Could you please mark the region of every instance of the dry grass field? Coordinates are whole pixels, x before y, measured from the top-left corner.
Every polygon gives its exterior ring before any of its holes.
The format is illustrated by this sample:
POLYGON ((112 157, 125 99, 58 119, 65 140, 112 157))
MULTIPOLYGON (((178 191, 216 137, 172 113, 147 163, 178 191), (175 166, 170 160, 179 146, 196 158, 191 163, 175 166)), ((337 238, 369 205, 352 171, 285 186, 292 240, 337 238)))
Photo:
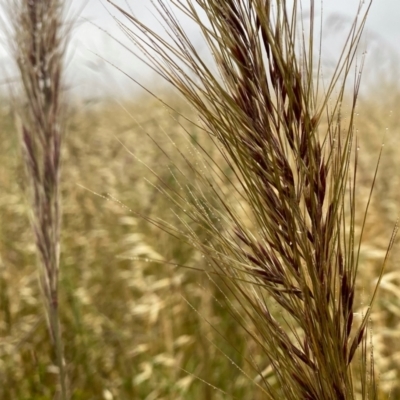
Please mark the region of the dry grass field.
MULTIPOLYGON (((178 147, 188 152, 191 148, 178 117, 154 100, 141 98, 128 104, 119 105, 114 103, 78 104, 70 112, 70 121, 64 147, 62 188, 63 210, 60 299, 61 321, 68 370, 75 399, 263 399, 262 395, 240 369, 247 369, 245 359, 252 355, 252 344, 224 305, 225 298, 212 279, 199 272, 173 266, 177 264, 202 269, 206 266, 200 254, 137 216, 137 212, 174 221, 170 201, 150 184, 154 180, 145 163, 174 184, 168 167, 170 163, 153 144, 150 136, 179 160, 179 155, 165 133, 169 134, 178 147), (92 192, 105 196, 109 194, 119 201, 108 201, 92 192), (135 258, 165 260, 165 264, 135 258), (222 389, 225 393, 216 390, 202 380, 222 389), (130 155, 121 142, 138 157, 130 155)), ((3 100, 0 120, 1 148, 0 247, 1 259, 0 280, 1 284, 0 399, 43 399, 51 397, 57 371, 51 360, 52 349, 48 337, 37 277, 34 243, 28 217, 24 174, 11 107, 3 100)), ((400 104, 398 95, 386 93, 378 104, 375 100, 361 100, 357 122, 360 141, 358 198, 359 216, 366 203, 379 150, 386 132, 384 152, 368 219, 360 266, 360 289, 368 296, 378 273, 388 240, 399 211, 398 154, 400 117, 394 112, 400 104)), ((400 353, 399 338, 400 298, 399 247, 395 246, 372 317, 374 357, 380 376, 381 398, 397 398, 400 393, 400 353)), ((177 100, 175 108, 190 115, 191 110, 177 100)))
POLYGON ((178 50, 126 12, 130 28, 122 26, 152 66, 178 90, 157 92, 163 102, 149 95, 133 96, 131 102, 63 100, 63 66, 68 33, 59 0, 38 3, 16 0, 11 8, 13 52, 22 82, 15 103, 5 98, 0 101, 0 387, 0 399, 44 399, 245 400, 400 399, 400 248, 395 236, 399 209, 400 90, 394 82, 374 89, 372 83, 359 93, 358 47, 367 11, 360 6, 357 22, 351 26, 342 57, 328 78, 322 73, 313 41, 314 10, 310 12, 309 40, 300 39, 296 6, 289 12, 286 2, 278 2, 275 9, 268 0, 246 2, 199 0, 208 22, 182 1, 176 2, 201 28, 219 71, 217 77, 207 68, 162 1, 158 2, 162 17, 175 37, 178 50))
MULTIPOLYGON (((233 394, 248 393, 248 381, 231 363, 230 358, 240 365, 246 352, 246 342, 235 329, 235 322, 220 304, 221 294, 204 274, 178 267, 173 264, 202 268, 206 265, 200 254, 135 215, 129 209, 154 217, 162 215, 166 220, 174 218, 169 200, 144 179, 153 180, 147 168, 125 150, 119 139, 144 162, 173 183, 168 168, 170 163, 152 144, 149 134, 167 149, 173 147, 165 132, 184 148, 191 148, 176 118, 154 101, 140 99, 123 107, 112 103, 93 106, 81 104, 72 111, 63 156, 63 177, 62 181, 63 215, 60 301, 61 321, 68 362, 68 369, 76 399, 114 399, 221 398, 221 394, 193 377, 195 375, 233 394), (107 201, 82 187, 104 196, 113 195, 119 201, 107 201), (146 262, 145 258, 163 260, 169 264, 146 262), (214 329, 224 332, 225 338, 218 337, 214 329)), ((51 352, 38 283, 34 242, 29 223, 24 173, 10 106, 3 102, 1 113, 2 157, 1 186, 1 377, 0 398, 16 399, 31 398, 47 398, 52 394, 55 368, 51 363, 51 352)))

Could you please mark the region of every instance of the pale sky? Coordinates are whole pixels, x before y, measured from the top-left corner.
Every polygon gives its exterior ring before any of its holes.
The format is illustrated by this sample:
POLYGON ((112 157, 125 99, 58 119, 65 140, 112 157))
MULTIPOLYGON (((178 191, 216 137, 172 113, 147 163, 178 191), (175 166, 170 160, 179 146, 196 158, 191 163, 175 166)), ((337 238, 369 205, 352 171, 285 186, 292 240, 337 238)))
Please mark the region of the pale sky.
MULTIPOLYGON (((73 9, 83 8, 74 31, 68 62, 68 70, 69 81, 74 92, 81 93, 89 97, 134 93, 139 89, 119 71, 108 63, 113 64, 130 75, 147 84, 154 82, 154 75, 108 35, 123 41, 130 49, 134 47, 124 36, 111 15, 120 17, 119 13, 104 0, 73 0, 73 9)), ((375 0, 370 13, 367 26, 365 45, 368 52, 368 60, 373 62, 373 66, 369 68, 369 73, 377 75, 384 73, 389 63, 391 68, 397 63, 394 55, 400 48, 400 0, 375 0)), ((329 23, 335 15, 351 17, 359 4, 359 0, 325 0, 323 7, 323 20, 328 32, 326 44, 326 52, 335 47, 335 33, 329 31, 329 23)), ((114 0, 125 9, 127 4, 132 8, 137 16, 156 29, 157 24, 151 14, 151 0, 114 0)), ((0 57, 2 69, 0 69, 0 82, 4 80, 5 75, 16 75, 9 57, 0 43, 0 57)), ((184 26, 193 36, 195 40, 201 42, 194 27, 188 22, 184 22, 184 26)), ((303 0, 304 6, 308 4, 308 0, 303 0)))

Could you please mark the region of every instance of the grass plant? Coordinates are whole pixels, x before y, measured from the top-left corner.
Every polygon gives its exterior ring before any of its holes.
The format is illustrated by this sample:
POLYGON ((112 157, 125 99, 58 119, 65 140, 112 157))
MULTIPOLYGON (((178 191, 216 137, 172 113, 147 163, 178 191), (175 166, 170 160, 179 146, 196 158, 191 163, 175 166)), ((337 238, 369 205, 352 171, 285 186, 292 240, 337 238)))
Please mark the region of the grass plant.
MULTIPOLYGON (((12 108, 7 100, 0 101, 0 191, 0 399, 52 398, 65 366, 65 396, 77 399, 211 399, 395 399, 400 396, 399 295, 400 276, 395 268, 399 253, 390 235, 398 210, 398 184, 392 170, 397 168, 398 116, 393 112, 400 101, 392 84, 378 107, 375 92, 358 101, 363 55, 357 50, 370 3, 360 9, 336 68, 329 74, 324 70, 316 12, 310 1, 311 19, 302 22, 296 3, 261 1, 172 1, 157 2, 171 36, 160 36, 120 8, 127 20, 120 23, 150 65, 178 90, 124 103, 75 101, 65 115, 61 88, 64 41, 54 42, 53 28, 64 29, 57 11, 36 38, 50 54, 49 81, 34 73, 45 53, 31 52, 33 27, 30 19, 14 26, 14 44, 23 84, 22 106, 18 108, 22 135, 17 136, 12 108), (173 13, 183 12, 199 26, 214 56, 214 63, 207 63, 190 42, 173 13), (32 220, 36 236, 26 222, 26 170, 30 181, 32 220), (48 327, 44 323, 43 308, 36 278, 38 248, 48 327), (387 133, 383 160, 380 161, 381 133, 387 133), (63 225, 59 225, 61 197, 63 205, 63 225), (40 255, 44 248, 53 263, 40 255), (62 134, 68 116, 68 136, 62 134), (63 162, 62 181, 59 176, 61 155, 63 162), (21 136, 25 151, 20 159, 21 136)), ((24 15, 23 2, 14 4, 14 19, 24 15)))
POLYGON ((48 325, 55 356, 55 364, 59 374, 60 398, 64 400, 68 398, 67 378, 64 362, 64 354, 62 336, 60 329, 58 304, 59 290, 60 227, 61 221, 60 173, 61 167, 61 149, 64 127, 62 88, 64 53, 68 35, 63 23, 63 15, 64 9, 61 2, 57 0, 34 2, 26 0, 9 2, 8 14, 12 25, 10 35, 12 51, 20 74, 22 90, 18 113, 21 126, 21 140, 31 199, 30 213, 40 267, 39 275, 45 306, 48 325))
POLYGON ((234 313, 236 321, 255 342, 259 351, 268 362, 275 381, 266 379, 257 363, 249 360, 260 377, 259 387, 267 398, 308 399, 351 399, 361 392, 362 398, 377 398, 377 386, 373 357, 369 357, 367 328, 372 306, 396 232, 392 234, 378 279, 359 323, 354 324, 356 286, 362 237, 377 170, 373 179, 358 244, 356 240, 355 211, 358 139, 353 129, 363 64, 354 66, 361 36, 371 3, 360 5, 335 68, 328 80, 322 78, 321 55, 321 37, 316 37, 315 1, 309 1, 309 22, 306 27, 298 14, 301 4, 266 0, 220 2, 213 0, 158 2, 157 6, 166 34, 161 36, 127 11, 110 1, 128 21, 119 24, 141 53, 135 54, 175 88, 197 112, 205 134, 213 140, 236 177, 230 180, 236 199, 247 214, 245 223, 229 198, 219 190, 219 180, 203 173, 208 166, 216 171, 220 165, 205 152, 202 166, 183 156, 201 184, 186 183, 186 196, 160 179, 160 190, 188 216, 177 229, 157 220, 151 221, 157 226, 183 238, 201 252, 241 306, 241 312, 234 313), (186 16, 199 26, 220 75, 215 75, 199 54, 175 15, 175 11, 186 16), (342 119, 342 105, 346 97, 346 86, 354 67, 355 75, 348 119, 342 119), (358 374, 352 367, 357 349, 360 355, 358 374), (199 236, 188 221, 202 228, 207 234, 199 236), (243 313, 248 314, 252 323, 251 329, 241 319, 243 313), (280 319, 273 314, 271 299, 279 307, 280 319), (211 197, 217 199, 221 207, 215 208, 210 202, 211 197))

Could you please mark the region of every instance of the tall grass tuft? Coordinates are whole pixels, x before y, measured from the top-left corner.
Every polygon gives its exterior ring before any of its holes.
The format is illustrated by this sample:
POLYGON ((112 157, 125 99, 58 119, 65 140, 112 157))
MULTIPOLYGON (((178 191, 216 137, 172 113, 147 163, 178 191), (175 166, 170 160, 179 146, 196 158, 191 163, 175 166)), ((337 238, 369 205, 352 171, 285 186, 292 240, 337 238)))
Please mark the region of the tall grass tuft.
POLYGON ((58 288, 59 276, 61 205, 60 191, 61 147, 64 129, 64 108, 62 91, 63 65, 68 34, 66 27, 63 23, 64 9, 62 2, 58 0, 35 1, 27 0, 11 0, 7 6, 12 27, 10 39, 14 57, 19 70, 22 88, 18 115, 21 123, 21 141, 27 176, 29 180, 31 219, 40 266, 40 281, 43 292, 48 325, 58 370, 61 398, 65 400, 68 396, 67 378, 63 352, 63 343, 59 320, 58 288))
MULTIPOLYGON (((204 151, 200 159, 183 155, 188 165, 196 174, 196 180, 188 182, 177 171, 178 190, 160 178, 159 189, 187 214, 180 227, 174 227, 156 219, 152 222, 174 235, 178 235, 201 251, 213 268, 209 276, 219 276, 221 288, 239 301, 242 310, 232 309, 234 318, 257 346, 257 356, 248 360, 259 378, 253 381, 268 399, 332 399, 377 398, 377 385, 368 329, 371 309, 395 234, 391 237, 377 283, 364 308, 360 308, 361 299, 356 290, 361 244, 368 208, 365 213, 359 238, 356 230, 357 138, 354 125, 364 55, 359 58, 359 44, 371 3, 360 5, 335 68, 327 77, 322 77, 321 40, 314 0, 308 3, 309 21, 304 21, 299 14, 300 2, 260 0, 226 0, 168 1, 157 0, 160 19, 166 28, 166 35, 160 35, 127 11, 110 1, 128 21, 119 23, 140 50, 138 56, 178 90, 197 112, 205 134, 213 140, 233 174, 228 177, 217 161, 204 151), (219 73, 215 74, 187 36, 174 12, 182 12, 199 27, 208 45, 219 73), (218 183, 222 177, 229 179, 232 193, 224 192, 218 183), (193 225, 201 226, 203 234, 199 235, 193 225), (361 318, 355 323, 355 311, 361 312, 361 318), (350 96, 347 87, 350 81, 353 85, 350 96)), ((376 170, 369 199, 375 182, 376 170)))

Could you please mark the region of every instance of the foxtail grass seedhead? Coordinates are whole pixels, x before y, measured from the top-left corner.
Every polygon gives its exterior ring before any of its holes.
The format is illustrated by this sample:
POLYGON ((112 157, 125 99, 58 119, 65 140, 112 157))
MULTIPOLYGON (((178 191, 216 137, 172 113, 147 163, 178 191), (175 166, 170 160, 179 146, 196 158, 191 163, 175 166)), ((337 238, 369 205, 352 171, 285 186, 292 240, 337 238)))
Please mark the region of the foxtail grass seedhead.
POLYGON ((186 224, 185 239, 203 252, 243 307, 254 323, 254 338, 259 345, 260 352, 273 368, 278 385, 274 385, 264 378, 261 388, 269 398, 306 399, 353 399, 360 390, 364 398, 375 398, 376 388, 373 365, 366 357, 366 331, 370 310, 366 314, 361 323, 355 326, 353 320, 356 282, 359 258, 359 244, 355 243, 355 206, 357 157, 354 152, 354 116, 361 79, 361 69, 356 71, 348 120, 341 119, 342 105, 349 93, 346 88, 371 2, 360 6, 343 50, 329 80, 323 80, 321 70, 320 37, 316 37, 315 1, 308 1, 309 23, 305 23, 299 14, 300 2, 257 0, 237 1, 233 0, 161 1, 157 2, 160 15, 167 28, 167 36, 161 36, 123 9, 114 5, 129 22, 120 24, 141 52, 138 56, 175 87, 196 110, 206 133, 214 140, 235 176, 232 187, 252 222, 251 228, 238 214, 233 204, 224 197, 216 184, 199 171, 198 182, 207 185, 209 197, 190 183, 190 210, 180 194, 163 187, 163 191, 182 207, 193 222, 202 226, 209 234, 206 242, 186 224), (192 19, 200 28, 220 74, 215 76, 186 35, 170 5, 192 19), (213 222, 204 203, 212 197, 220 201, 222 228, 213 222), (353 375, 352 362, 359 347, 363 366, 360 375, 353 375), (272 300, 280 306, 281 322, 271 308, 272 300))

